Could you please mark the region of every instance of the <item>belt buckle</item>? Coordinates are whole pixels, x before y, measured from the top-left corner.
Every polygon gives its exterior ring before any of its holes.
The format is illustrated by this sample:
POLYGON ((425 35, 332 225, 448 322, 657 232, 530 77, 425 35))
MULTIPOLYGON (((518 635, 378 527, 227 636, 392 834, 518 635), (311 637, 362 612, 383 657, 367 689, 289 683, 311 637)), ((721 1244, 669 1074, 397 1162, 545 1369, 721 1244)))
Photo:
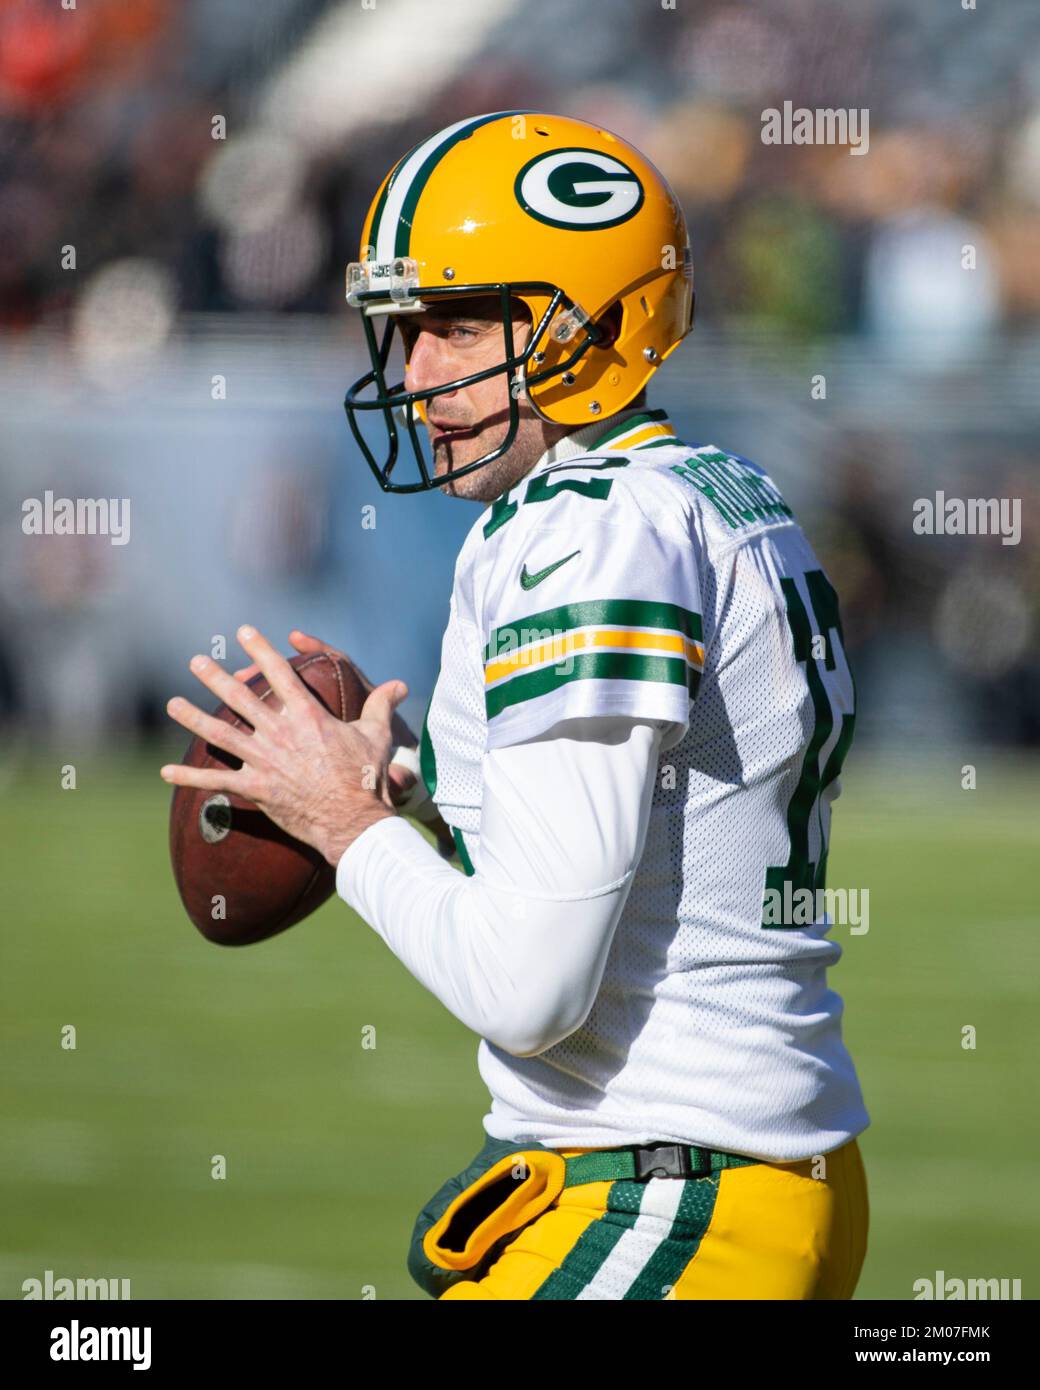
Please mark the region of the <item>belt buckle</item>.
POLYGON ((691 1164, 688 1147, 684 1145, 672 1144, 662 1144, 653 1146, 637 1147, 634 1151, 636 1181, 644 1181, 654 1177, 679 1178, 689 1178, 703 1175, 701 1170, 694 1170, 691 1164))

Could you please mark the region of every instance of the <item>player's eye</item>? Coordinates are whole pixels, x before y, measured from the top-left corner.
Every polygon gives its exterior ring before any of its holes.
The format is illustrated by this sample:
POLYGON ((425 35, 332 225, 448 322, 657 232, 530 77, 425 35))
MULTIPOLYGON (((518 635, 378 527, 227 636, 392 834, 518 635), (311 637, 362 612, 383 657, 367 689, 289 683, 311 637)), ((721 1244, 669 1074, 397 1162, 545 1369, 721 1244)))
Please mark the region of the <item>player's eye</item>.
MULTIPOLYGON (((465 344, 477 339, 480 335, 476 327, 455 323, 448 323, 437 329, 430 328, 444 339, 457 343, 465 344)), ((404 348, 408 356, 412 353, 420 330, 413 324, 401 324, 399 329, 404 348)))

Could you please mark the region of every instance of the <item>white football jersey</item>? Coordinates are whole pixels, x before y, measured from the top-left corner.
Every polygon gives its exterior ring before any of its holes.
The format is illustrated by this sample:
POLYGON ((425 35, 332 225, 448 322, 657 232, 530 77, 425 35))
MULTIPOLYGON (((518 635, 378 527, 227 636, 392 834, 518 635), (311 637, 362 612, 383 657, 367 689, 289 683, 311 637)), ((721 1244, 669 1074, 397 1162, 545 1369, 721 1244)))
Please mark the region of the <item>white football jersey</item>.
POLYGON ((539 1055, 518 1058, 482 1039, 477 1062, 493 1101, 484 1126, 495 1137, 566 1147, 603 1147, 659 1141, 694 1143, 783 1162, 833 1150, 869 1124, 856 1073, 841 1036, 842 1001, 825 976, 842 954, 825 920, 778 923, 766 899, 824 886, 831 808, 854 723, 854 686, 842 645, 836 595, 777 487, 761 468, 722 449, 682 444, 661 411, 640 409, 571 435, 477 519, 458 557, 439 673, 419 745, 424 780, 455 837, 466 872, 480 871, 482 761, 486 750, 526 741, 573 717, 624 714, 666 723, 643 853, 615 932, 599 992, 583 1026, 539 1055))

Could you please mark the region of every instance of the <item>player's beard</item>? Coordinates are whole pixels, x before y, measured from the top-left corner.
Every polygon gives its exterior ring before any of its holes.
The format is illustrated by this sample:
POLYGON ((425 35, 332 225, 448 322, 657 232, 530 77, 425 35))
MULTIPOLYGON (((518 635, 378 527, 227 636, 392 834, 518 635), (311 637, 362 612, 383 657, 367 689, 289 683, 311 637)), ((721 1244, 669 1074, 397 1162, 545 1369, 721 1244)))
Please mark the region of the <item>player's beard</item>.
MULTIPOLYGON (((498 498, 515 482, 525 469, 518 473, 518 439, 502 456, 460 478, 440 484, 440 490, 446 495, 488 503, 498 498)), ((501 417, 494 417, 484 422, 477 433, 469 434, 455 445, 451 439, 441 441, 435 446, 434 459, 435 472, 464 467, 500 445, 508 431, 508 412, 501 417)))

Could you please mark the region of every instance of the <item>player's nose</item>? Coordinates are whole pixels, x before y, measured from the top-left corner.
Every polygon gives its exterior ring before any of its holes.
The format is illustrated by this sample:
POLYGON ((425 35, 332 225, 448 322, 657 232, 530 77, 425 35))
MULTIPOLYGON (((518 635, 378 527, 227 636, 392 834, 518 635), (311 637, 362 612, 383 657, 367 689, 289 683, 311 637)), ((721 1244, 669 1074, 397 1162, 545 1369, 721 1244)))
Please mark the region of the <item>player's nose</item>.
POLYGON ((444 341, 437 335, 427 331, 419 332, 413 344, 405 371, 405 390, 420 391, 446 384, 453 379, 447 364, 444 341))

